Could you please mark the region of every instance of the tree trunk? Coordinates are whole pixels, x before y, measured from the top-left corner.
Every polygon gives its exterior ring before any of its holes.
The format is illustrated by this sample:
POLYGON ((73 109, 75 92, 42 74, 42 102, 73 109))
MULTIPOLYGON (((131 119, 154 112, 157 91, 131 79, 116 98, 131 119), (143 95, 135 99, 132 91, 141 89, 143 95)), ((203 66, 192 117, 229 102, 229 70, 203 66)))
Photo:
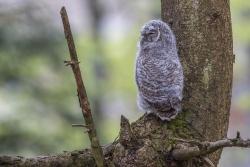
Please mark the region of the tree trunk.
MULTIPOLYGON (((233 53, 231 21, 229 0, 200 1, 196 0, 179 1, 173 0, 162 0, 162 19, 171 25, 176 35, 180 57, 184 68, 185 83, 183 107, 188 113, 189 120, 192 124, 200 133, 204 135, 203 139, 213 141, 225 137, 227 133, 229 118, 230 105, 232 85, 233 67, 234 57, 233 53)), ((216 165, 222 152, 213 155, 213 160, 216 165)))
MULTIPOLYGON (((183 107, 184 111, 175 119, 169 122, 162 121, 151 115, 145 115, 130 125, 128 120, 124 117, 121 118, 121 126, 119 139, 104 149, 106 166, 128 167, 206 167, 208 162, 203 159, 204 154, 197 154, 197 150, 205 150, 205 154, 213 152, 221 147, 207 151, 205 146, 198 143, 198 145, 196 140, 207 140, 212 141, 226 137, 226 131, 227 133, 230 105, 234 56, 232 49, 232 38, 230 12, 228 0, 199 1, 195 0, 182 1, 170 0, 162 0, 162 18, 171 25, 176 35, 179 50, 179 54, 184 68, 185 82, 183 107), (196 156, 190 156, 189 152, 189 148, 195 153, 196 156), (188 147, 195 144, 198 147, 188 147)), ((44 166, 48 167, 57 166, 85 166, 92 167, 96 166, 92 155, 89 150, 67 153, 54 156, 39 158, 27 159, 20 157, 8 157, 4 156, 0 157, 0 166, 44 166)), ((213 163, 217 166, 221 150, 210 157, 213 163)), ((228 146, 232 146, 240 140, 240 135, 238 134, 236 139, 230 140, 228 146)), ((247 144, 250 146, 250 139, 247 144)))

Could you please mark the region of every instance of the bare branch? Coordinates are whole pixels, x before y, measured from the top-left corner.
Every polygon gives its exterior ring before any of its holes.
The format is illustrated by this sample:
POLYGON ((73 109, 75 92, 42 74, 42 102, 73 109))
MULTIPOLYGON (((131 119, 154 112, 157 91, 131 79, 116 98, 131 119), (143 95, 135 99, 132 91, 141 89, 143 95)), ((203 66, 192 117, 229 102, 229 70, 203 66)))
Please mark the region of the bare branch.
POLYGON ((83 124, 72 124, 72 127, 83 127, 88 129, 88 126, 83 124))
POLYGON ((92 117, 91 110, 88 99, 84 84, 82 78, 76 51, 74 42, 69 22, 67 14, 65 7, 62 7, 61 11, 60 11, 63 24, 64 28, 65 37, 67 41, 71 60, 69 61, 65 61, 65 65, 70 65, 74 74, 77 86, 77 89, 80 106, 81 107, 83 116, 85 120, 86 125, 88 128, 87 132, 91 143, 92 152, 95 160, 98 167, 103 167, 104 165, 104 160, 103 151, 99 143, 99 141, 97 137, 96 130, 94 124, 93 118, 92 117))
POLYGON ((186 143, 190 143, 191 145, 195 145, 195 146, 179 145, 179 148, 174 149, 172 152, 172 156, 177 160, 187 160, 191 158, 199 156, 203 156, 214 152, 222 148, 227 147, 241 147, 250 148, 250 139, 245 140, 241 139, 240 134, 238 131, 237 134, 236 138, 230 139, 224 139, 213 142, 206 142, 208 141, 203 142, 195 141, 194 143, 194 140, 190 141, 186 141, 182 139, 178 139, 175 141, 180 141, 186 143))
POLYGON ((32 158, 27 158, 19 156, 0 156, 0 166, 7 167, 14 167, 12 166, 19 167, 35 167, 39 166, 48 167, 53 167, 57 166, 64 167, 71 166, 78 167, 82 166, 95 167, 95 162, 90 150, 86 149, 85 150, 69 152, 65 152, 57 155, 45 156, 40 156, 32 158))

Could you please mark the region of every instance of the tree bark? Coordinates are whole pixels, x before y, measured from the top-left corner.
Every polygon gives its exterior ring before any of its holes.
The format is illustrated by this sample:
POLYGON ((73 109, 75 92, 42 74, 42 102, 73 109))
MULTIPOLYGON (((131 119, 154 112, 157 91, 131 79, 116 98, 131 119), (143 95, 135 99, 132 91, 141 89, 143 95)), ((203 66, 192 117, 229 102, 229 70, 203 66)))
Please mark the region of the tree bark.
POLYGON ((92 155, 90 150, 83 150, 85 151, 80 152, 82 151, 67 152, 54 156, 41 156, 33 158, 26 158, 19 156, 14 157, 6 156, 1 156, 0 159, 0 166, 3 167, 67 167, 71 166, 78 167, 91 167, 91 166, 95 167, 95 161, 92 155))
MULTIPOLYGON (((227 133, 229 118, 230 105, 232 85, 233 67, 234 58, 233 51, 231 21, 229 0, 199 1, 195 0, 179 1, 173 0, 162 0, 162 19, 171 25, 176 35, 180 57, 184 68, 185 84, 184 93, 183 108, 188 114, 188 119, 195 128, 203 135, 203 139, 213 141, 225 137, 227 133)), ((221 151, 213 155, 212 161, 217 165, 221 151)))

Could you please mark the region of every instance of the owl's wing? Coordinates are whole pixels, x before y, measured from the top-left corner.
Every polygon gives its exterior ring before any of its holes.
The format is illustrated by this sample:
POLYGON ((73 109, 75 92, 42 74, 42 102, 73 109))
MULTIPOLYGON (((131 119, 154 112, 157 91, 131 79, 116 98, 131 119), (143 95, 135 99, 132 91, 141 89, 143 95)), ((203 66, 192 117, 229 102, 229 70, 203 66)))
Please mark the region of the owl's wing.
POLYGON ((184 78, 183 77, 183 70, 181 65, 179 61, 171 60, 166 64, 164 76, 162 77, 164 86, 165 87, 170 90, 174 90, 177 95, 180 96, 182 94, 184 78))

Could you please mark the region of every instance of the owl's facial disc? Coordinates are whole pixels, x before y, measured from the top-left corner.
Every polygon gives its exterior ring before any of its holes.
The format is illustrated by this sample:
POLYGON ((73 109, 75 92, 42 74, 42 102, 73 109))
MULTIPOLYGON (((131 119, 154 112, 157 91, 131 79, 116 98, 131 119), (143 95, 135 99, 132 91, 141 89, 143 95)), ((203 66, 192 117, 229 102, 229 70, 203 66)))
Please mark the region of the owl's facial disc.
POLYGON ((150 27, 147 31, 146 29, 142 35, 142 36, 146 38, 148 42, 155 42, 159 40, 161 33, 160 35, 160 30, 158 27, 157 29, 153 28, 150 27))

